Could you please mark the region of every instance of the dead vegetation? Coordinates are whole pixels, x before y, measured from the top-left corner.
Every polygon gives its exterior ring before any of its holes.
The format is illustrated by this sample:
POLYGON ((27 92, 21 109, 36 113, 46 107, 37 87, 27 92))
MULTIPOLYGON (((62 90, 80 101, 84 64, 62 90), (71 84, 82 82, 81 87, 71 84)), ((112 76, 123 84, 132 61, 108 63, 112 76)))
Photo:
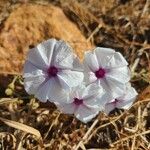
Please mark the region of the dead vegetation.
POLYGON ((67 150, 106 149, 116 150, 120 149, 127 150, 146 150, 150 149, 150 84, 150 0, 106 0, 102 1, 94 0, 57 0, 53 1, 49 0, 8 0, 6 5, 3 4, 7 2, 5 0, 0 2, 1 13, 0 18, 1 23, 0 30, 3 31, 3 26, 9 15, 15 8, 30 2, 33 5, 46 5, 50 3, 60 7, 65 12, 66 16, 76 24, 88 42, 91 42, 97 46, 109 47, 114 48, 122 53, 129 62, 132 75, 132 79, 131 82, 138 92, 139 96, 131 109, 127 111, 115 110, 108 116, 102 113, 86 125, 78 121, 72 116, 64 115, 57 111, 54 105, 49 103, 43 104, 40 103, 31 96, 26 94, 23 88, 23 80, 19 72, 15 73, 11 72, 1 72, 0 79, 0 149, 16 150, 29 149, 67 150))

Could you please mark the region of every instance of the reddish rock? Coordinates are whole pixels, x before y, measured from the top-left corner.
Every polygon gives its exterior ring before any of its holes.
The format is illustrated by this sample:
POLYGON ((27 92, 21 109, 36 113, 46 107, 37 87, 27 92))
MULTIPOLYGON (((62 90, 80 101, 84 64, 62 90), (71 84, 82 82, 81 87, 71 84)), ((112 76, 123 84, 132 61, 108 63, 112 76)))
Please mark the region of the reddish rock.
POLYGON ((21 5, 16 9, 12 12, 5 22, 0 34, 0 70, 6 72, 21 72, 22 70, 27 51, 28 51, 29 47, 32 47, 43 41, 43 40, 51 38, 62 39, 70 43, 79 57, 82 59, 84 51, 92 48, 93 47, 91 43, 87 42, 85 38, 75 24, 69 20, 68 19, 60 8, 50 5, 45 6, 32 4, 23 4, 25 5, 21 5))

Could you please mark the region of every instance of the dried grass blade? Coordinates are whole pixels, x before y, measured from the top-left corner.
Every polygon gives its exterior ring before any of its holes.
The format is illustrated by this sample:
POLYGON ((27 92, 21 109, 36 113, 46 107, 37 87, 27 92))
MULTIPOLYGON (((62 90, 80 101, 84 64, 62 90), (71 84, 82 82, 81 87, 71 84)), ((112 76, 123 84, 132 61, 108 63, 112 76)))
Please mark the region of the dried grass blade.
POLYGON ((40 132, 32 127, 26 125, 15 121, 10 120, 0 117, 0 120, 6 124, 7 125, 11 127, 15 128, 19 130, 21 130, 28 133, 35 135, 38 139, 41 139, 42 138, 40 132))
POLYGON ((1 98, 0 101, 0 105, 8 103, 17 102, 19 100, 16 98, 1 98))

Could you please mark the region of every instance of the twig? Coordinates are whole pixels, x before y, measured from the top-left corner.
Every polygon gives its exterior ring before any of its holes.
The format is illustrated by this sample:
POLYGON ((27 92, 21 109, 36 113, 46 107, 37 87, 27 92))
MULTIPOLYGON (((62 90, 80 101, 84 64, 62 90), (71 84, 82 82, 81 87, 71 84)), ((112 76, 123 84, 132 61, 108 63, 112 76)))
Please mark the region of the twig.
POLYGON ((123 141, 125 141, 134 137, 137 137, 141 135, 149 134, 150 132, 150 130, 146 130, 148 131, 144 131, 144 132, 133 135, 123 138, 111 144, 113 145, 117 144, 123 141))
POLYGON ((138 52, 138 58, 136 58, 132 66, 131 67, 131 71, 134 75, 134 73, 139 63, 140 59, 140 58, 143 54, 145 50, 150 48, 150 46, 146 46, 148 47, 141 48, 138 52))
POLYGON ((148 0, 146 0, 146 2, 143 9, 142 14, 141 12, 141 16, 142 18, 148 9, 148 6, 150 1, 148 0))
POLYGON ((47 139, 46 138, 54 125, 55 125, 58 120, 58 119, 60 115, 60 112, 55 119, 55 121, 53 121, 53 122, 50 126, 46 134, 43 139, 47 139))
POLYGON ((22 73, 16 72, 10 72, 4 71, 0 71, 0 74, 9 75, 15 75, 19 76, 23 74, 22 73))
POLYGON ((90 35, 87 40, 88 43, 91 39, 92 37, 93 39, 93 37, 99 30, 103 25, 101 24, 99 24, 90 35))
POLYGON ((79 142, 74 150, 78 150, 78 148, 79 148, 82 143, 83 145, 83 141, 88 137, 92 130, 96 125, 98 123, 98 119, 96 119, 86 133, 80 142, 79 142))

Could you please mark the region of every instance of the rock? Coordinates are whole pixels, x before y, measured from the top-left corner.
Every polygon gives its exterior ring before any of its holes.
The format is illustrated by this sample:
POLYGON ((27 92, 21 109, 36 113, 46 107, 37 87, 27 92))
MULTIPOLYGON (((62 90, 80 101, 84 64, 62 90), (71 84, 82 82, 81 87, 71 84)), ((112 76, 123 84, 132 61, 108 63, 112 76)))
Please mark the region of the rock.
POLYGON ((17 7, 9 16, 6 21, 5 20, 4 26, 1 30, 0 35, 0 70, 4 72, 21 72, 23 67, 24 62, 28 49, 47 39, 52 38, 61 39, 67 41, 75 50, 78 56, 82 59, 83 55, 83 51, 91 49, 95 46, 92 46, 90 42, 87 42, 85 38, 81 33, 77 26, 66 17, 61 9, 55 6, 51 5, 43 6, 45 5, 27 4, 22 4, 17 7))

